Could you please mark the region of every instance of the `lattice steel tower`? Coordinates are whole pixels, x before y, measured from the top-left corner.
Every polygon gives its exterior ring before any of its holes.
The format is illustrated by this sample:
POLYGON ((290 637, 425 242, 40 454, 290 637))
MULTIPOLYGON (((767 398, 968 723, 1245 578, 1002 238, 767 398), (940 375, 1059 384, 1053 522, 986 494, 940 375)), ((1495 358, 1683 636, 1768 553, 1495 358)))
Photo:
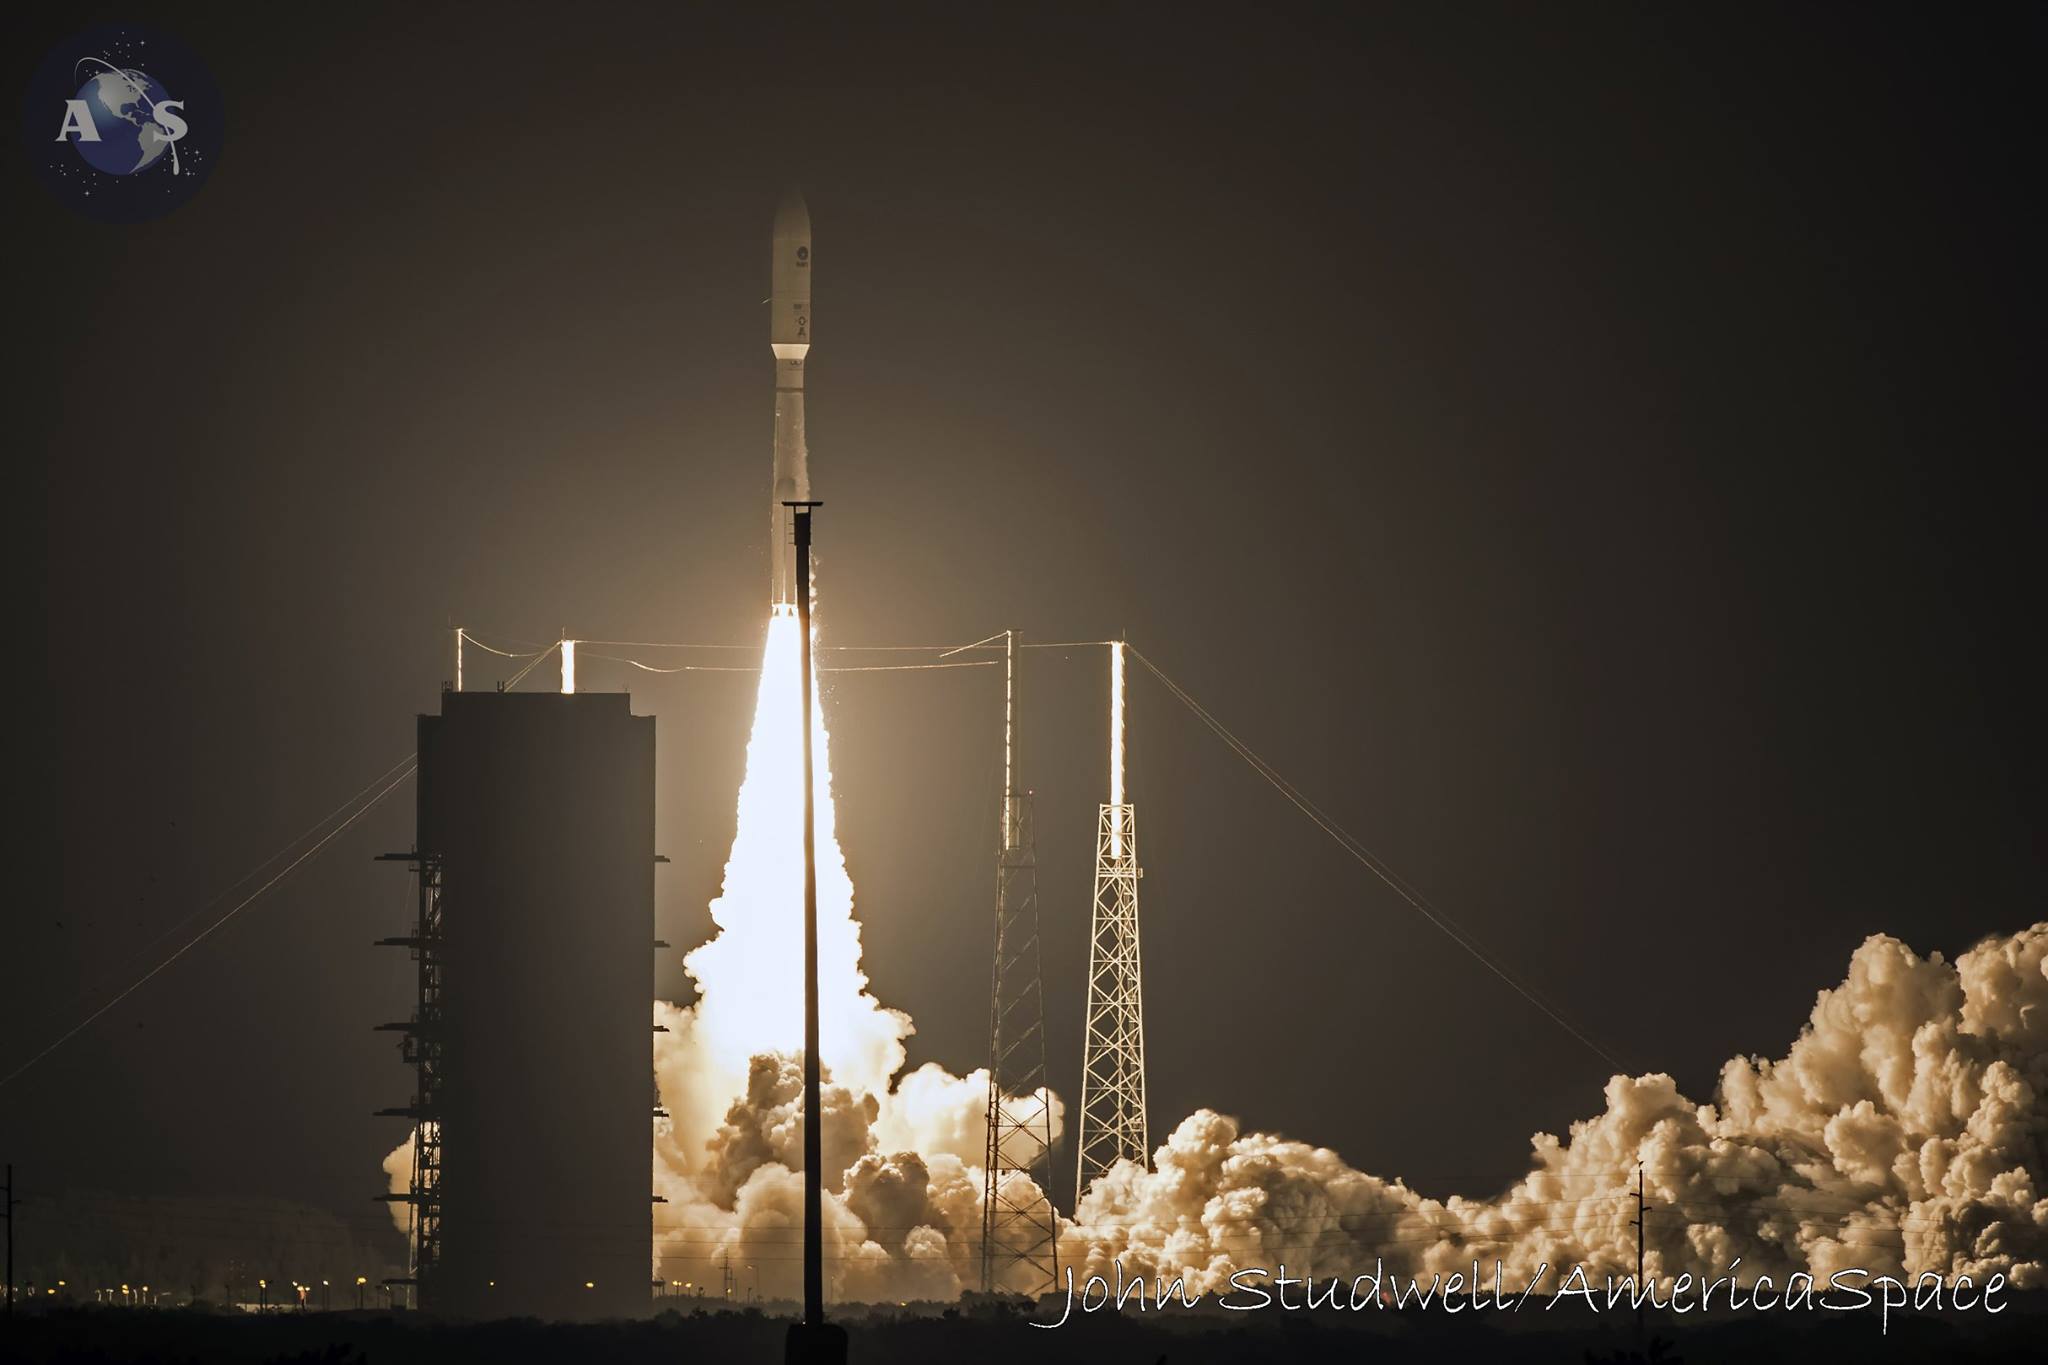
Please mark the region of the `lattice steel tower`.
POLYGON ((416 851, 378 855, 378 861, 408 862, 416 880, 417 912, 412 935, 378 940, 375 945, 408 948, 417 966, 417 1002, 412 1020, 378 1025, 377 1030, 402 1034, 402 1059, 416 1069, 415 1093, 409 1106, 376 1110, 376 1117, 403 1117, 414 1123, 414 1144, 407 1192, 382 1196, 382 1201, 409 1204, 410 1273, 406 1278, 386 1280, 385 1285, 411 1285, 415 1306, 435 1302, 441 1239, 441 1111, 445 1074, 443 1060, 444 1026, 442 981, 445 964, 441 890, 442 866, 438 853, 416 851))
POLYGON ((1004 769, 994 942, 982 1243, 982 1288, 988 1292, 1006 1289, 1038 1296, 1057 1286, 1057 1221, 1050 1197, 1051 1116, 1046 1081, 1043 1024, 1044 1016, 1031 793, 1018 791, 1015 779, 1015 631, 1005 632, 1004 718, 1004 769))
POLYGON ((1123 1159, 1148 1165, 1138 891, 1139 878, 1133 806, 1126 801, 1124 786, 1125 666, 1122 642, 1111 643, 1110 800, 1100 807, 1094 885, 1082 1086, 1077 1127, 1077 1204, 1092 1180, 1123 1159))

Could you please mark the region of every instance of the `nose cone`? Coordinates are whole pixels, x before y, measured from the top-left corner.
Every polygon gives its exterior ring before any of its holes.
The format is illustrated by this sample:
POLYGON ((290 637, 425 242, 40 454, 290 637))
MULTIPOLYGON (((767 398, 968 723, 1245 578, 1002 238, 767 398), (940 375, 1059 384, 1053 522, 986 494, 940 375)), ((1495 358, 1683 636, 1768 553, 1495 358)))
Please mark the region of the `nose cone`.
POLYGON ((793 187, 785 193, 777 212, 773 232, 771 278, 771 342, 778 356, 788 359, 802 359, 811 341, 811 285, 812 263, 810 219, 802 195, 793 187))

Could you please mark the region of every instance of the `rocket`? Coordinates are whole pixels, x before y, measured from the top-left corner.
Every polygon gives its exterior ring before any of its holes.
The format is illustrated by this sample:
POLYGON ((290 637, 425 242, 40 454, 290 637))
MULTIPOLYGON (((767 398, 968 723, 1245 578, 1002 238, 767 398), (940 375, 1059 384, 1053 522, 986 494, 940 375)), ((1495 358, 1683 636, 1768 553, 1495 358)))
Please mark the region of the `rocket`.
POLYGON ((804 426, 804 374, 811 337, 811 233, 807 207, 794 187, 781 200, 773 225, 771 277, 771 345, 776 358, 771 509, 772 603, 777 608, 796 606, 792 511, 783 503, 811 499, 804 426))

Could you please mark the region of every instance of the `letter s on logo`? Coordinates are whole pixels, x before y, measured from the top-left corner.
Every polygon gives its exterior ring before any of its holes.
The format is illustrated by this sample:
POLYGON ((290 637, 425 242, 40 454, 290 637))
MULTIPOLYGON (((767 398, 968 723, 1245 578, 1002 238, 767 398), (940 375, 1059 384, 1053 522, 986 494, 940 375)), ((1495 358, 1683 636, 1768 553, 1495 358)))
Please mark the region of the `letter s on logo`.
POLYGON ((161 126, 163 139, 168 142, 174 142, 184 137, 188 131, 188 124, 177 111, 182 109, 184 100, 166 100, 157 103, 152 111, 154 120, 161 126))

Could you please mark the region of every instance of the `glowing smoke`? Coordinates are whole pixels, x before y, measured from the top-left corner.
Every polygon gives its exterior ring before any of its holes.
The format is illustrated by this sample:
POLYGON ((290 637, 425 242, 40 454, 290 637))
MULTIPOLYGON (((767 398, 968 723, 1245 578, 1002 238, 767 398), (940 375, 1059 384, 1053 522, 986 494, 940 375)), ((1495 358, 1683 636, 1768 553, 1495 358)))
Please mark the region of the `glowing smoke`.
MULTIPOLYGON (((1185 1274, 1192 1289, 1218 1291, 1238 1266, 1278 1267, 1322 1276, 1369 1271, 1378 1257, 1397 1273, 1448 1271, 1501 1257, 1514 1277, 1577 1262, 1594 1274, 1634 1270, 1633 1185, 1639 1161, 1647 1173, 1649 1272, 1720 1271, 1739 1255, 1744 1276, 1842 1268, 1956 1274, 2004 1270, 2021 1286, 2048 1284, 2048 977, 2048 923, 1976 947, 1952 965, 1879 935, 1856 950, 1845 982, 1820 996, 1808 1025, 1782 1061, 1739 1058, 1725 1065, 1713 1104, 1693 1104, 1666 1075, 1611 1078, 1603 1114, 1574 1125, 1567 1140, 1536 1135, 1530 1172, 1499 1198, 1434 1200, 1347 1166, 1332 1150, 1241 1129, 1235 1120, 1204 1109, 1184 1120, 1158 1151, 1152 1173, 1122 1164, 1093 1185, 1061 1237, 1061 1262, 1078 1273, 1185 1274)), ((801 774, 798 624, 785 612, 772 618, 724 893, 710 906, 719 932, 684 959, 700 994, 689 1007, 656 1002, 655 1071, 667 1117, 654 1126, 655 1276, 719 1290, 721 1261, 768 1297, 794 1298, 800 1278, 802 1121, 800 1064, 801 774)), ((835 836, 827 734, 815 723, 828 1295, 841 1301, 947 1298, 978 1284, 986 1071, 954 1077, 933 1064, 900 1076, 911 1019, 868 994, 850 880, 835 836)), ((406 1188, 410 1140, 384 1162, 393 1191, 406 1188)))
POLYGON ((2048 1204, 2041 1185, 2048 1145, 2048 922, 1974 948, 1952 965, 1880 934, 1855 951, 1844 983, 1820 995, 1808 1024, 1782 1061, 1738 1058, 1724 1065, 1714 1104, 1694 1105, 1662 1074, 1608 1081, 1605 1113, 1573 1125, 1568 1141, 1536 1135, 1531 1172, 1498 1199, 1436 1201, 1350 1168, 1332 1151, 1240 1129, 1234 1120, 1205 1110, 1186 1119, 1158 1151, 1155 1173, 1123 1164, 1092 1186, 1062 1240, 1062 1262, 1092 1272, 1185 1273, 1192 1289, 1224 1289, 1235 1266, 1277 1267, 1320 1275, 1370 1272, 1378 1256, 1397 1274, 1446 1272, 1503 1259, 1511 1278, 1532 1275, 1538 1265, 1584 1264, 1592 1275, 1634 1272, 1634 1174, 1642 1162, 1650 1203, 1647 1274, 1719 1273, 1739 1255, 1743 1277, 1859 1267, 1874 1272, 2007 1273, 2019 1287, 2048 1285, 2048 1204))

